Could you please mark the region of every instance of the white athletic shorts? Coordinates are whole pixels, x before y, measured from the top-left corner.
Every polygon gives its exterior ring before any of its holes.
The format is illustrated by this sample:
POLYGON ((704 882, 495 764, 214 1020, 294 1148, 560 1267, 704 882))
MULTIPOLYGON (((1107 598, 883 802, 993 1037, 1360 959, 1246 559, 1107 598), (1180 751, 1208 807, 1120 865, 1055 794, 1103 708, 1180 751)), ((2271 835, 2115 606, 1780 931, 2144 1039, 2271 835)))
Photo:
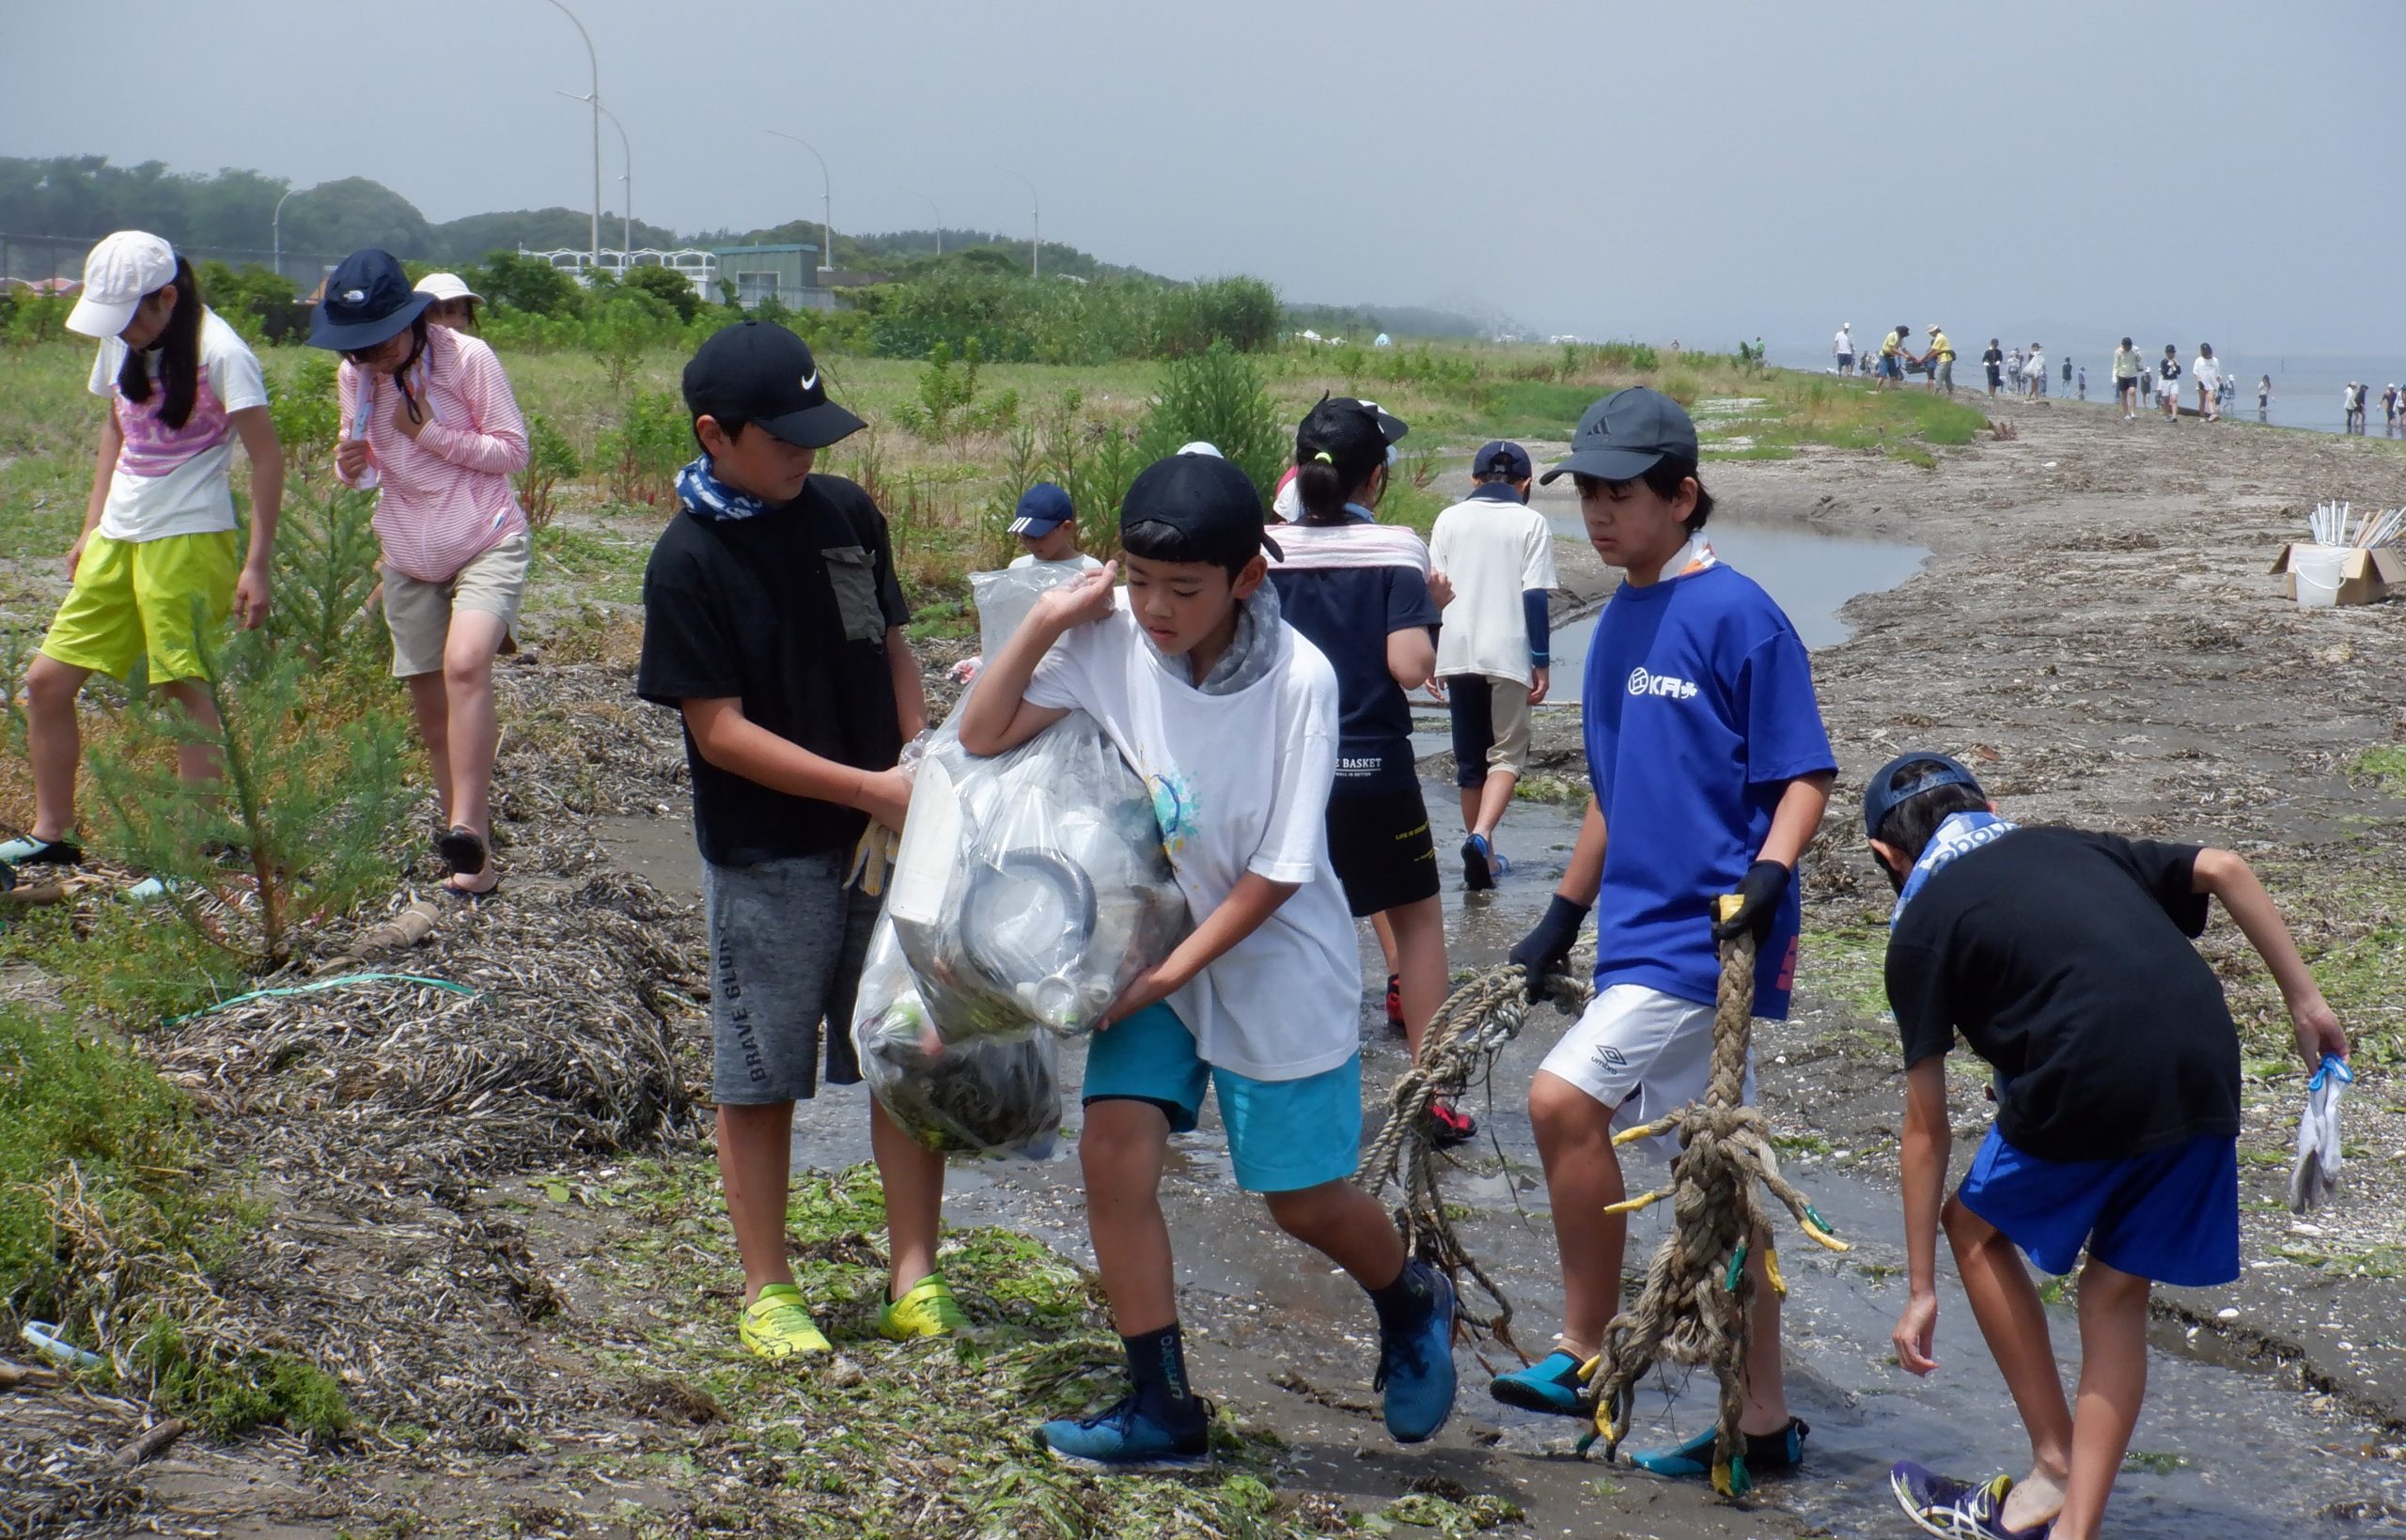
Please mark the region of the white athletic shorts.
MULTIPOLYGON (((1613 1126, 1617 1130, 1654 1121, 1704 1096, 1709 1078, 1714 1009, 1638 984, 1617 984, 1602 990, 1548 1054, 1539 1068, 1569 1082, 1614 1112, 1613 1126)), ((1750 1053, 1742 1097, 1751 1106, 1756 1100, 1756 1078, 1750 1053)), ((1676 1139, 1651 1142, 1664 1153, 1677 1153, 1676 1139)))

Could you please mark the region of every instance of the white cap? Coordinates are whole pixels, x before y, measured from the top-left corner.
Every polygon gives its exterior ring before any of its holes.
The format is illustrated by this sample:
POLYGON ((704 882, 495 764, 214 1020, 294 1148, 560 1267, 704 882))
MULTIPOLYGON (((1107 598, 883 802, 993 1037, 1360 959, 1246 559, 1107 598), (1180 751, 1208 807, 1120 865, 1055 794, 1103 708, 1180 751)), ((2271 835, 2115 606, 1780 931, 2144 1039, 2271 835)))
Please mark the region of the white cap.
POLYGON ((482 296, 476 294, 458 274, 446 272, 429 272, 414 286, 414 291, 432 296, 438 301, 471 300, 482 303, 482 296))
POLYGON ((1177 453, 1180 455, 1198 455, 1217 459, 1226 459, 1221 450, 1214 444, 1207 441, 1192 441, 1181 446, 1177 453))
POLYGON ((65 322, 67 329, 88 337, 108 338, 121 334, 146 296, 174 282, 178 259, 167 241, 143 231, 118 231, 102 240, 86 257, 83 293, 65 322))

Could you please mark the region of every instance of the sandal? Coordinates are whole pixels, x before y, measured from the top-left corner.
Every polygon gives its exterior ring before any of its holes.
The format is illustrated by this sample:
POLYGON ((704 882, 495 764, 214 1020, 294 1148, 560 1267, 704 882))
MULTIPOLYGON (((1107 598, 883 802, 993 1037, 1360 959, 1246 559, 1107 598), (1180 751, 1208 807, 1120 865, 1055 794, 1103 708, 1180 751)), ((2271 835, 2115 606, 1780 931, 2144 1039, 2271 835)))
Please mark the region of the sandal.
POLYGON ((496 879, 492 886, 479 891, 461 888, 448 881, 438 884, 439 891, 452 900, 473 905, 498 894, 502 883, 496 879))
POLYGON ((462 825, 453 825, 434 840, 437 852, 454 875, 474 876, 482 873, 487 863, 487 847, 485 839, 474 830, 462 825))
POLYGON ((28 834, 0 844, 0 861, 17 866, 48 864, 81 865, 85 853, 72 832, 66 832, 54 839, 44 840, 28 834))

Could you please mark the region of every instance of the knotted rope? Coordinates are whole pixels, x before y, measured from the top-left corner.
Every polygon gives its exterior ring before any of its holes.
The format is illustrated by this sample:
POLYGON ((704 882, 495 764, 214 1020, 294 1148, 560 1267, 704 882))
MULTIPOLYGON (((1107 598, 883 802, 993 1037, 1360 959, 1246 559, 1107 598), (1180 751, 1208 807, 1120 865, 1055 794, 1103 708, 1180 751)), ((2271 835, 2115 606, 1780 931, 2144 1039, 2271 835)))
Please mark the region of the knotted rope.
MULTIPOLYGON (((1417 1062, 1399 1078, 1390 1092, 1385 1123, 1359 1167, 1355 1181, 1374 1196, 1399 1178, 1403 1195, 1395 1216, 1410 1253, 1445 1271, 1459 1286, 1465 1278, 1476 1283, 1494 1308, 1483 1317, 1461 1307, 1458 1319, 1527 1360, 1509 1335, 1512 1305, 1458 1240, 1438 1187, 1438 1156, 1426 1114, 1441 1099, 1461 1096, 1483 1076, 1505 1044, 1518 1036, 1529 1007, 1524 971, 1520 964, 1505 964, 1477 973, 1452 993, 1430 1021, 1417 1062)), ((1546 980, 1545 1000, 1574 1018, 1593 995, 1586 980, 1557 974, 1546 980)))
MULTIPOLYGON (((1758 1184, 1785 1205, 1808 1237, 1835 1252, 1848 1250, 1798 1190, 1780 1176, 1763 1116, 1742 1103, 1750 1043, 1757 943, 1749 933, 1722 941, 1712 1053, 1705 1100, 1615 1136, 1615 1145, 1676 1131, 1683 1147, 1669 1186, 1609 1206, 1607 1213, 1635 1213, 1667 1197, 1674 1203, 1674 1229, 1658 1249, 1638 1299, 1611 1320, 1602 1351, 1580 1371, 1594 1398, 1595 1433, 1614 1454, 1628 1432, 1638 1379, 1659 1360, 1712 1369, 1720 1397, 1711 1482, 1722 1495, 1734 1498, 1751 1486, 1739 1423, 1744 1401, 1746 1344, 1755 1283, 1745 1266, 1750 1237, 1764 1237, 1763 1272, 1774 1290, 1786 1294, 1758 1184)), ((1725 918, 1739 902, 1733 894, 1719 900, 1725 918)))

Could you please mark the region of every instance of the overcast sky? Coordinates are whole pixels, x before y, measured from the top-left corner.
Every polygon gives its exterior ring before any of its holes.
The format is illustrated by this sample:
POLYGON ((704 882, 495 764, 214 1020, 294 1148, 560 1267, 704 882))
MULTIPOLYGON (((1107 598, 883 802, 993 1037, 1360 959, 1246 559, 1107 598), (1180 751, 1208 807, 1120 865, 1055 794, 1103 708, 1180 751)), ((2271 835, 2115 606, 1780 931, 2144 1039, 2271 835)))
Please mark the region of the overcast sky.
MULTIPOLYGON (((633 141, 636 217, 685 229, 767 225, 819 210, 819 172, 802 149, 763 133, 772 125, 811 139, 830 163, 838 230, 927 226, 932 196, 948 225, 1025 230, 1029 198, 997 162, 1035 179, 1047 236, 1174 276, 1258 272, 1294 300, 1485 304, 1539 330, 1717 344, 1758 333, 1782 345, 1820 344, 1841 319, 1862 331, 1942 320, 1961 344, 1997 334, 2091 351, 2121 333, 2226 348, 2406 354, 2406 132, 2400 111, 2406 6, 2398 0, 2148 4, 1608 4, 1596 0, 1223 1, 1206 8, 1096 0, 1008 3, 570 0, 599 50, 602 93, 633 141)), ((545 0, 415 0, 383 7, 305 0, 115 0, 102 39, 78 8, 9 0, 0 70, 0 154, 101 153, 192 171, 244 165, 303 184, 356 174, 391 185, 437 221, 491 210, 591 202, 588 117, 554 91, 586 89, 588 65, 570 22, 545 0), (123 66, 82 64, 99 45, 123 66)), ((618 146, 604 126, 605 205, 617 209, 618 146)))

